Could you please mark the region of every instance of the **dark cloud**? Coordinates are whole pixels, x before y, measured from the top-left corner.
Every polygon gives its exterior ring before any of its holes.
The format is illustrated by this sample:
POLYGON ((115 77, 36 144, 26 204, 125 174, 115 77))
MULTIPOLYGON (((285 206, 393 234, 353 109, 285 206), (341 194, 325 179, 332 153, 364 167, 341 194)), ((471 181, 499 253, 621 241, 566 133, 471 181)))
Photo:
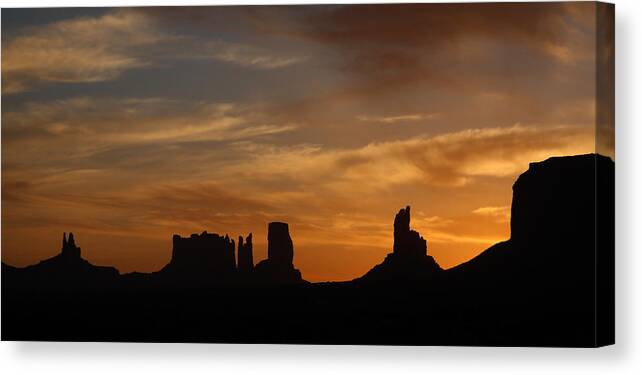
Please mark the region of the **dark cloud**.
MULTIPOLYGON (((460 43, 471 38, 491 40, 496 43, 515 43, 547 55, 552 46, 563 45, 566 39, 572 7, 588 8, 592 5, 569 5, 562 3, 502 3, 480 4, 407 4, 351 5, 325 8, 319 7, 316 11, 304 13, 303 10, 291 18, 300 18, 300 26, 296 28, 280 28, 278 24, 262 27, 273 32, 309 39, 339 50, 344 57, 343 68, 353 74, 378 83, 381 88, 405 84, 419 80, 430 80, 439 84, 449 85, 450 77, 444 75, 447 65, 439 65, 448 61, 447 57, 456 54, 460 43)), ((478 61, 466 61, 471 65, 478 61)))
MULTIPOLYGON (((389 89, 393 86, 428 80, 435 84, 449 86, 456 77, 445 74, 462 41, 473 39, 485 39, 501 45, 507 43, 541 54, 547 59, 554 59, 557 47, 558 59, 566 44, 569 31, 577 17, 591 11, 593 4, 537 3, 473 3, 469 4, 404 4, 287 6, 143 8, 139 11, 164 23, 199 29, 203 32, 232 32, 258 38, 267 43, 271 36, 278 36, 305 40, 337 51, 336 67, 350 73, 351 78, 360 77, 368 81, 368 89, 389 89)), ((488 54, 501 53, 490 48, 488 54)), ((469 64, 481 63, 468 60, 469 64)))

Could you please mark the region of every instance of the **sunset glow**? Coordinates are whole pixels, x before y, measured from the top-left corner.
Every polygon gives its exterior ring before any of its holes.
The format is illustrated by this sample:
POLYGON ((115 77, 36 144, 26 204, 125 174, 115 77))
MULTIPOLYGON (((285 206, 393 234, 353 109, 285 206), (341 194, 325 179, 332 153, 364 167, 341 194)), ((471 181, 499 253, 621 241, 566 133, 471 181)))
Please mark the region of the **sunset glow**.
MULTIPOLYGON (((393 216, 401 207, 413 206, 412 226, 428 241, 428 252, 444 268, 455 266, 510 236, 510 209, 513 181, 532 162, 555 156, 596 152, 595 52, 595 3, 509 3, 501 5, 431 5, 127 8, 2 10, 2 261, 22 267, 58 253, 63 232, 73 231, 84 258, 95 264, 116 266, 121 272, 160 270, 170 259, 172 234, 211 232, 233 236, 254 234, 254 260, 266 258, 268 221, 288 222, 295 248, 294 263, 307 281, 346 280, 361 276, 391 252, 393 216)), ((612 157, 612 142, 600 151, 612 157)))

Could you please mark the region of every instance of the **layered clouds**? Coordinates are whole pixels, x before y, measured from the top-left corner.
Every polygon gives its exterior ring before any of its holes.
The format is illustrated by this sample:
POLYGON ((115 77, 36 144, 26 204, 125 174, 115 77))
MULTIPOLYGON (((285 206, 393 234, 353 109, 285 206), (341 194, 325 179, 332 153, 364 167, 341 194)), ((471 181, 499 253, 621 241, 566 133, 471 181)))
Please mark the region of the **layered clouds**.
POLYGON ((392 245, 392 219, 400 206, 413 205, 413 226, 427 238, 429 251, 444 268, 456 265, 508 236, 512 181, 533 162, 552 156, 594 152, 595 144, 591 4, 528 4, 530 5, 447 5, 185 8, 171 10, 160 8, 116 9, 43 23, 24 19, 24 27, 14 25, 3 38, 2 179, 3 261, 22 266, 54 253, 62 231, 75 231, 87 259, 126 270, 153 271, 168 261, 172 233, 187 234, 204 230, 235 235, 255 232, 257 260, 265 256, 266 223, 277 220, 289 222, 296 248, 295 263, 310 280, 347 279, 358 276, 382 259, 392 245))

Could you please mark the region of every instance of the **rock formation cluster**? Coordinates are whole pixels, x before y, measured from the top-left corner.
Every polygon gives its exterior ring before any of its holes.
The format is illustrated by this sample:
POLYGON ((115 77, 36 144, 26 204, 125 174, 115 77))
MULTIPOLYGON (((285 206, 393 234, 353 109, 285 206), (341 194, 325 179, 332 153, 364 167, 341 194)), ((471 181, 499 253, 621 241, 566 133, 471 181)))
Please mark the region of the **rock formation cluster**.
POLYGON ((247 283, 297 283, 302 281, 300 272, 294 268, 293 262, 294 248, 287 223, 273 222, 268 224, 268 258, 254 266, 252 234, 250 233, 245 239, 240 235, 237 243, 227 235, 223 236, 213 233, 204 232, 186 237, 178 235, 173 235, 173 249, 171 261, 159 272, 160 276, 167 276, 174 280, 189 282, 215 283, 225 281, 247 283))

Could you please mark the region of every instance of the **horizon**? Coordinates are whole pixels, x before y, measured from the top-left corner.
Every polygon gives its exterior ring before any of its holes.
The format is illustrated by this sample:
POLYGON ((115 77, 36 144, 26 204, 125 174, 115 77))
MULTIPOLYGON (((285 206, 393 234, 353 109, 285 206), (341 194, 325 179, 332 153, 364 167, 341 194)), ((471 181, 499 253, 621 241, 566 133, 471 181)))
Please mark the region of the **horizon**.
POLYGON ((294 263, 307 281, 345 281, 361 276, 392 251, 392 223, 399 207, 413 206, 411 226, 427 240, 427 251, 445 270, 468 261, 493 244, 510 238, 510 210, 513 181, 533 163, 555 156, 599 153, 614 159, 612 134, 600 139, 601 125, 611 128, 596 111, 595 3, 496 4, 437 4, 192 7, 170 8, 110 8, 2 9, 2 262, 22 267, 57 254, 61 233, 74 232, 83 257, 94 264, 115 266, 121 273, 158 271, 171 259, 171 234, 186 236, 206 230, 233 238, 253 232, 255 261, 267 257, 267 224, 274 221, 288 222, 294 245, 294 263))

